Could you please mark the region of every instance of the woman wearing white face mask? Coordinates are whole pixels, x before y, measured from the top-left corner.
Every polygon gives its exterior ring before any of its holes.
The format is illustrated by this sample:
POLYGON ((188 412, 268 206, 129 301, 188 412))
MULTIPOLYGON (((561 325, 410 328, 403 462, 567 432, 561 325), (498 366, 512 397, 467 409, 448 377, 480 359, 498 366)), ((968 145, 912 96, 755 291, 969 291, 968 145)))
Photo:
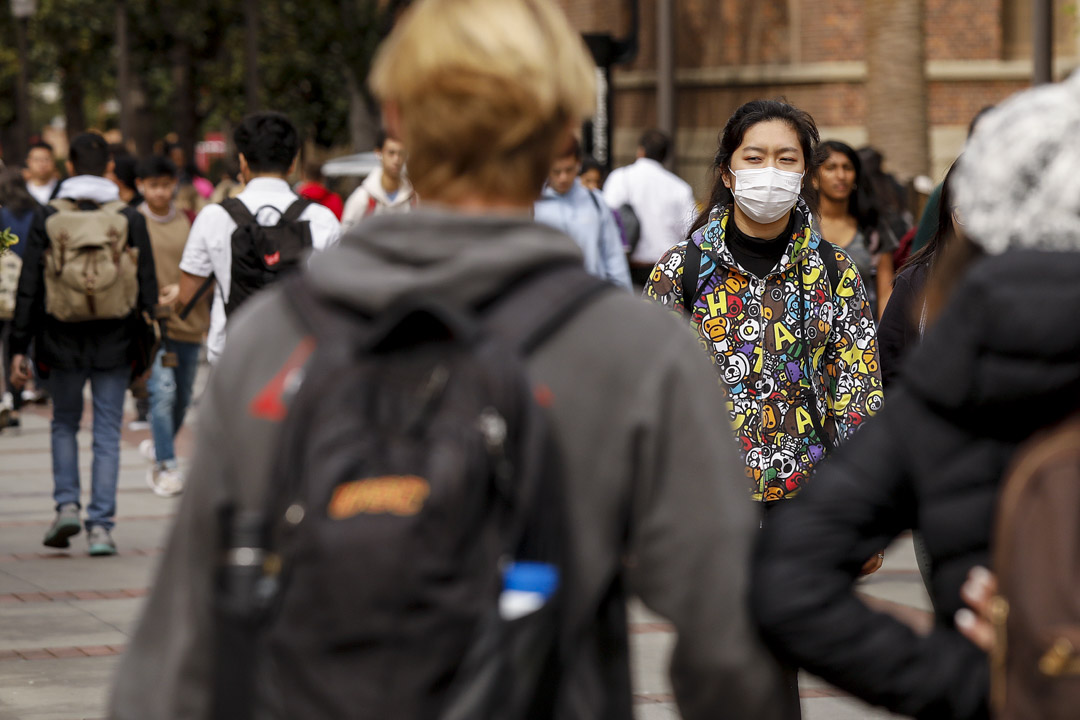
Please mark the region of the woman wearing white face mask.
MULTIPOLYGON (((745 104, 732 115, 722 134, 714 166, 717 176, 708 207, 695 222, 688 240, 669 250, 658 262, 644 291, 647 297, 688 316, 729 391, 731 417, 743 455, 753 497, 767 505, 795 495, 827 452, 848 437, 882 405, 875 324, 858 271, 845 251, 824 242, 813 229, 810 209, 800 195, 820 163, 817 129, 810 115, 784 102, 759 100, 745 104)), ((876 554, 865 570, 875 571, 881 562, 876 554)))

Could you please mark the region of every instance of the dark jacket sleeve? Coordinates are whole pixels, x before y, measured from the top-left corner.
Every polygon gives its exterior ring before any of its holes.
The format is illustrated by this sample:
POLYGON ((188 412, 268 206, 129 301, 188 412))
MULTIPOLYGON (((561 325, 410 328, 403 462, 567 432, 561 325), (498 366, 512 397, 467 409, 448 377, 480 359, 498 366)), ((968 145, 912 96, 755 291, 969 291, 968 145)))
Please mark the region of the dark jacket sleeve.
POLYGON ((917 314, 921 303, 910 283, 909 273, 901 272, 896 278, 893 291, 883 312, 878 331, 880 359, 883 385, 887 388, 897 376, 900 364, 906 353, 918 340, 917 319, 913 324, 913 319, 917 314))
POLYGON ((45 213, 35 211, 35 217, 31 227, 27 246, 23 256, 23 264, 18 284, 16 305, 11 342, 13 355, 25 355, 28 351, 34 332, 42 327, 44 316, 44 253, 48 243, 44 225, 45 213))
POLYGON ((855 596, 854 585, 863 561, 902 531, 915 525, 916 500, 908 477, 912 453, 911 428, 921 428, 930 412, 921 401, 904 392, 897 392, 851 444, 839 450, 825 462, 800 497, 774 512, 759 542, 753 581, 752 607, 769 644, 783 659, 801 666, 829 682, 868 701, 917 718, 970 719, 987 717, 988 667, 985 656, 954 630, 938 626, 925 638, 890 616, 873 611, 855 596))
POLYGON ((158 303, 159 292, 152 250, 145 217, 134 208, 128 208, 123 211, 129 222, 129 244, 139 251, 137 272, 139 285, 138 310, 151 312, 158 303))

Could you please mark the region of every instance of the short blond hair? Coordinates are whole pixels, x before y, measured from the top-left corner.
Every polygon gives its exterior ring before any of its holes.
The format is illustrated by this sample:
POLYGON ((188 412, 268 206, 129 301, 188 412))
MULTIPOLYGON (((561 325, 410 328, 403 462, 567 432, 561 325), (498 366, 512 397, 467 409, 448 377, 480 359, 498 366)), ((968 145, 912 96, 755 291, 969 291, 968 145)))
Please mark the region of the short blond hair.
POLYGON ((450 202, 466 196, 529 202, 538 196, 568 126, 590 116, 596 103, 596 69, 580 35, 573 31, 562 11, 549 0, 419 0, 408 10, 377 54, 370 78, 371 89, 380 101, 396 103, 400 110, 402 139, 409 153, 409 174, 420 196, 450 202))

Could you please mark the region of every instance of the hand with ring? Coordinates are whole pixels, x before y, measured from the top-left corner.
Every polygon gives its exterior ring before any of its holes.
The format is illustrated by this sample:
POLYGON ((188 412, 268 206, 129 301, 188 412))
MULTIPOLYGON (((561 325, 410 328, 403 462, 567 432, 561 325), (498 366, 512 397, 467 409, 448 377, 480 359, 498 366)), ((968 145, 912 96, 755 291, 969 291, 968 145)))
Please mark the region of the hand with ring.
POLYGON ((884 549, 873 556, 865 562, 860 572, 860 576, 867 576, 872 574, 879 570, 882 567, 885 555, 884 554, 884 549))

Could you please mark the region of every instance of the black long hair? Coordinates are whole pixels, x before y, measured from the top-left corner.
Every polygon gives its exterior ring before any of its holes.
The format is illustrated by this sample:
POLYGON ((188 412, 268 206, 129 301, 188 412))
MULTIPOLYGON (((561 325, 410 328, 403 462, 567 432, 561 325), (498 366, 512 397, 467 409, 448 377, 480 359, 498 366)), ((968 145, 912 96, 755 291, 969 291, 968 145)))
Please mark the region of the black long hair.
POLYGON ((7 208, 14 216, 21 216, 38 208, 38 203, 28 190, 21 170, 10 168, 0 172, 0 206, 7 208))
POLYGON ((920 265, 932 266, 942 254, 943 249, 955 239, 955 234, 953 219, 954 200, 952 186, 955 170, 959 163, 955 161, 948 171, 942 183, 937 216, 937 227, 928 243, 909 258, 904 267, 920 265))
MULTIPOLYGON (((795 130, 802 150, 806 169, 805 178, 813 177, 824 158, 819 147, 820 136, 815 122, 810 114, 782 100, 759 99, 745 103, 732 114, 718 138, 718 147, 712 167, 714 178, 708 202, 703 210, 695 220, 688 234, 688 238, 707 223, 711 209, 715 206, 725 206, 733 202, 732 192, 723 184, 723 175, 729 171, 731 159, 742 143, 746 132, 752 127, 760 123, 775 120, 783 121, 795 130)), ((804 179, 802 194, 813 209, 816 197, 809 181, 804 179)))
POLYGON ((880 216, 879 206, 873 188, 873 184, 863 171, 862 162, 857 152, 850 146, 840 141, 828 140, 819 144, 824 152, 825 162, 832 152, 837 152, 845 156, 851 163, 855 172, 855 181, 853 190, 848 199, 848 213, 856 219, 857 226, 861 229, 876 229, 880 216))

